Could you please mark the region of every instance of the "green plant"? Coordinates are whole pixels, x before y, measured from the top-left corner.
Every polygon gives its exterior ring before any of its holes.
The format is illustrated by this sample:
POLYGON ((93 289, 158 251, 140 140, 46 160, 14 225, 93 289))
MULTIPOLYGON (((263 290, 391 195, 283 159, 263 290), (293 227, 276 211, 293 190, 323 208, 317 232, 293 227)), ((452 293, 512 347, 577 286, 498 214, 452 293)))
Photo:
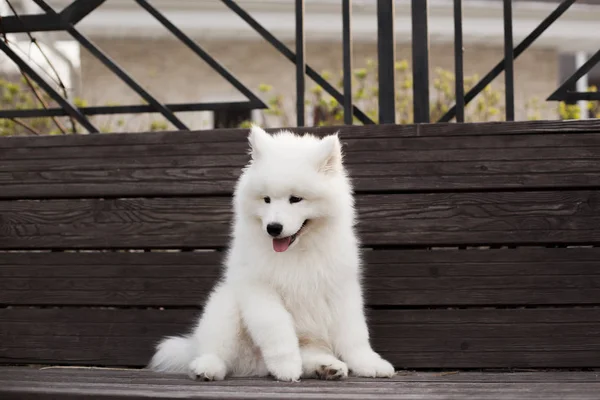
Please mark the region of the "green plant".
MULTIPOLYGON (((378 87, 377 64, 372 60, 367 60, 365 67, 355 69, 352 76, 353 86, 353 102, 360 108, 374 121, 378 121, 378 87)), ((503 91, 495 89, 492 85, 488 85, 465 109, 465 122, 504 121, 505 108, 503 91)), ((433 74, 431 84, 430 121, 438 121, 455 103, 455 75, 451 72, 437 67, 433 74)), ((406 60, 395 62, 396 80, 396 123, 404 124, 413 123, 413 88, 412 73, 406 60)), ((306 103, 308 108, 312 110, 314 125, 339 125, 343 123, 343 107, 319 86, 315 85, 310 90, 310 98, 306 103)), ((273 88, 268 85, 261 85, 258 90, 269 96, 268 102, 270 109, 265 112, 267 118, 263 118, 262 125, 290 126, 289 122, 294 120, 286 113, 282 105, 284 100, 282 96, 273 92, 273 88)), ((526 119, 537 120, 542 119, 542 110, 544 106, 540 100, 534 97, 525 102, 526 119)), ((557 109, 561 118, 579 118, 579 107, 560 103, 557 109)), ((338 89, 343 88, 342 72, 332 79, 332 73, 323 70, 322 76, 335 82, 338 89)), ((465 92, 471 89, 480 79, 477 75, 464 77, 465 92)), ((588 102, 592 115, 600 117, 600 102, 588 102)), ((248 120, 243 126, 250 125, 248 120)), ((593 87, 589 90, 598 90, 593 87)), ((358 122, 354 117, 354 123, 358 122)))
MULTIPOLYGON (((579 119, 581 118, 581 110, 578 104, 568 104, 564 102, 560 102, 558 110, 559 112, 560 118, 564 120, 579 119)), ((600 118, 600 101, 591 101, 587 103, 589 116, 593 118, 600 118)), ((593 92, 597 92, 598 88, 595 86, 590 86, 587 91, 593 92)))
MULTIPOLYGON (((79 134, 86 131, 79 124, 67 117, 37 117, 28 119, 8 118, 0 119, 0 136, 43 135, 79 134)), ((0 109, 6 110, 13 109, 43 109, 44 105, 49 108, 58 107, 56 103, 38 86, 23 76, 19 81, 10 81, 0 78, 0 109)), ((126 118, 122 116, 106 116, 90 117, 91 122, 103 133, 108 133, 118 131, 153 131, 168 130, 169 124, 163 119, 157 120, 149 118, 139 119, 139 115, 131 115, 126 118)), ((71 101, 78 107, 87 107, 88 103, 85 99, 75 98, 71 101)), ((113 106, 119 103, 109 102, 106 106, 113 106)))
MULTIPOLYGON (((15 109, 19 110, 37 108, 36 106, 43 100, 46 104, 51 103, 51 99, 36 86, 30 87, 26 79, 22 77, 20 81, 12 82, 4 79, 0 79, 0 109, 4 110, 9 109, 15 109), (41 96, 41 100, 38 100, 37 96, 41 96)), ((26 120, 16 119, 0 119, 0 136, 6 136, 36 133, 51 133, 53 119, 46 117, 32 118, 26 120)))
MULTIPOLYGON (((354 104, 361 108, 371 119, 378 121, 378 83, 377 64, 372 60, 367 60, 365 67, 355 69, 352 75, 354 104)), ((412 74, 407 60, 395 62, 396 80, 396 123, 405 124, 413 122, 413 87, 412 74)), ((344 115, 342 106, 319 86, 315 85, 310 90, 310 97, 306 104, 312 111, 314 125, 338 125, 343 123, 344 115)), ((430 116, 432 121, 436 121, 449 110, 455 101, 454 89, 455 79, 451 72, 438 68, 434 72, 432 83, 432 91, 430 109, 430 116)), ((489 86, 467 107, 466 121, 481 121, 500 120, 503 115, 504 108, 501 103, 502 93, 489 86)), ((275 122, 280 126, 289 126, 290 117, 285 112, 282 106, 283 100, 281 95, 273 93, 271 85, 260 85, 259 90, 263 93, 270 95, 268 102, 270 109, 265 115, 285 117, 275 122)), ((478 80, 477 76, 465 77, 465 90, 469 90, 478 80)), ((339 90, 343 87, 342 71, 338 76, 333 78, 339 90)), ((325 79, 331 78, 331 72, 325 71, 322 74, 325 79)), ((354 118, 355 123, 359 122, 354 118)))

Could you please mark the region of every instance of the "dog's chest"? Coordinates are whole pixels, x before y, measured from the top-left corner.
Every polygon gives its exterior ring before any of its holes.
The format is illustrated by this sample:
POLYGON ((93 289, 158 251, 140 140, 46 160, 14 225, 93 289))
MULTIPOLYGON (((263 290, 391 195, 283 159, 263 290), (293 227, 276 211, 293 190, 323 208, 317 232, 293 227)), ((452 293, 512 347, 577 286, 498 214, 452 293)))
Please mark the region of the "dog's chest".
POLYGON ((336 310, 336 305, 340 290, 336 286, 335 281, 322 274, 307 275, 305 274, 297 274, 294 279, 277 282, 276 289, 282 300, 285 307, 292 316, 296 325, 299 330, 314 332, 326 330, 334 317, 336 310))

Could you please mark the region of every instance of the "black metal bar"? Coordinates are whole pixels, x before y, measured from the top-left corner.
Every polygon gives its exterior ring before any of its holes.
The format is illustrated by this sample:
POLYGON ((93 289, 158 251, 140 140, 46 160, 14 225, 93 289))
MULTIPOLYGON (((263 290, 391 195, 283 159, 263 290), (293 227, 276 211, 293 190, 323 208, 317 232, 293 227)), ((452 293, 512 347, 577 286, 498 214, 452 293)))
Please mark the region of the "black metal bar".
POLYGON ((395 42, 394 21, 395 13, 394 0, 377 0, 377 7, 378 39, 378 68, 379 112, 379 124, 395 123, 395 70, 394 66, 395 60, 395 42))
POLYGON ((424 123, 429 122, 430 118, 429 103, 429 45, 428 22, 428 0, 412 0, 411 10, 412 14, 412 48, 413 80, 413 96, 414 122, 419 123, 424 123))
POLYGON ((513 46, 512 15, 512 0, 504 0, 503 3, 504 35, 504 58, 505 80, 505 105, 506 121, 514 121, 515 117, 514 94, 514 69, 513 46))
POLYGON ((576 82, 593 68, 597 64, 600 62, 600 50, 599 50, 571 76, 553 93, 546 99, 549 101, 567 101, 565 97, 569 92, 569 98, 571 100, 589 100, 589 98, 575 98, 578 97, 589 97, 587 96, 580 96, 586 92, 570 92, 567 89, 575 85, 576 82))
POLYGON ((196 43, 156 9, 145 0, 136 0, 137 3, 156 19, 168 30, 220 75, 253 103, 256 105, 255 109, 262 108, 267 108, 266 104, 244 85, 222 65, 211 56, 196 43))
POLYGON ((102 51, 77 30, 73 27, 66 29, 78 42, 99 60, 125 83, 159 112, 170 122, 179 129, 184 130, 188 130, 188 127, 167 108, 148 92, 132 78, 119 66, 102 51))
MULTIPOLYGON (((65 27, 66 31, 95 57, 100 61, 132 89, 165 117, 170 122, 179 129, 188 130, 188 127, 182 122, 168 109, 142 87, 100 49, 75 28, 72 24, 68 23, 65 27)), ((59 15, 43 0, 32 0, 39 6, 50 15, 59 15)))
MULTIPOLYGON (((296 54, 274 36, 252 17, 233 0, 221 0, 226 6, 234 12, 247 23, 270 44, 276 49, 285 57, 290 61, 296 63, 296 54)), ((341 104, 344 104, 344 96, 311 67, 307 63, 306 68, 306 75, 319 85, 329 94, 341 104)), ((357 107, 353 105, 353 115, 357 117, 362 124, 374 124, 374 122, 363 112, 357 107)))
POLYGON ((463 46, 462 23, 462 0, 454 0, 454 41, 455 63, 455 86, 456 108, 456 121, 460 123, 464 122, 464 106, 465 108, 464 99, 464 79, 463 56, 464 51, 463 46))
POLYGON ((343 75, 344 115, 344 124, 349 125, 353 125, 352 104, 353 100, 352 87, 352 54, 353 50, 352 45, 352 31, 351 27, 352 5, 352 0, 343 0, 342 5, 342 10, 343 50, 343 75))
POLYGON ((67 114, 71 116, 76 120, 90 133, 96 133, 99 131, 75 106, 65 99, 49 84, 31 67, 12 50, 9 45, 2 40, 0 40, 0 50, 4 52, 18 67, 34 81, 55 101, 63 108, 67 114))
POLYGON ((81 21, 85 17, 105 2, 107 0, 75 0, 68 6, 63 9, 59 14, 61 20, 67 23, 70 23, 74 25, 81 21))
POLYGON ((0 32, 5 33, 15 33, 59 31, 64 29, 64 25, 59 17, 40 14, 33 14, 35 15, 9 16, 3 16, 0 20, 0 32))
POLYGON ((301 127, 305 125, 305 67, 306 69, 305 54, 304 27, 304 0, 296 0, 295 5, 296 33, 296 98, 297 126, 301 127))
MULTIPOLYGON (((165 104, 167 108, 174 112, 210 111, 227 110, 251 110, 256 109, 256 105, 252 102, 229 102, 207 103, 187 103, 165 104)), ((83 115, 123 114, 148 113, 157 113, 158 111, 153 107, 149 105, 124 105, 122 106, 100 106, 82 107, 78 109, 83 115)), ((64 116, 69 115, 66 111, 61 108, 50 108, 48 109, 28 109, 22 110, 18 109, 6 110, 0 110, 0 118, 22 118, 41 117, 64 116)))
POLYGON ((600 101, 600 92, 570 92, 563 93, 560 99, 566 102, 587 101, 600 101))
MULTIPOLYGON (((547 17, 524 39, 516 46, 513 52, 513 59, 517 59, 519 55, 523 53, 539 36, 571 6, 576 0, 565 0, 547 17)), ((502 60, 465 95, 465 104, 468 104, 472 100, 496 77, 504 70, 504 60, 502 60)), ((449 122, 456 114, 456 106, 453 106, 447 113, 438 120, 438 122, 449 122)))

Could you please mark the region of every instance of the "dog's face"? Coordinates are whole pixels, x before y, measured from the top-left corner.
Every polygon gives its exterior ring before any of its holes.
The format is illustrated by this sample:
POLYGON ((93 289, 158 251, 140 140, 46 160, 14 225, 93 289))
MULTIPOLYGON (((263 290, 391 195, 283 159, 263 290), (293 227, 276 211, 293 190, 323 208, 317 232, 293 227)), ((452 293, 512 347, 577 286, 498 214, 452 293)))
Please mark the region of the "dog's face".
POLYGON ((335 214, 336 198, 334 180, 343 174, 341 147, 337 134, 320 139, 312 136, 301 137, 285 131, 273 136, 254 126, 249 136, 252 158, 251 164, 244 172, 244 181, 237 194, 241 203, 237 211, 243 213, 247 220, 260 225, 261 232, 272 241, 273 250, 277 252, 287 251, 305 236, 310 234, 311 228, 322 219, 329 218, 335 214))

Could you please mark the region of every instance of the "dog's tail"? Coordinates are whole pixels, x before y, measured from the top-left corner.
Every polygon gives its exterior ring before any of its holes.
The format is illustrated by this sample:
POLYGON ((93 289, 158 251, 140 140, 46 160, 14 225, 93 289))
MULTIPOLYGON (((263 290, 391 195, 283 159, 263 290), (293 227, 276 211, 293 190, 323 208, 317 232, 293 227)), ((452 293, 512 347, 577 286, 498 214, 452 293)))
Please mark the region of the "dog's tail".
POLYGON ((159 372, 178 373, 184 373, 188 371, 188 366, 194 358, 194 347, 192 338, 188 336, 181 337, 168 337, 163 340, 157 345, 155 353, 148 367, 152 370, 159 372))

